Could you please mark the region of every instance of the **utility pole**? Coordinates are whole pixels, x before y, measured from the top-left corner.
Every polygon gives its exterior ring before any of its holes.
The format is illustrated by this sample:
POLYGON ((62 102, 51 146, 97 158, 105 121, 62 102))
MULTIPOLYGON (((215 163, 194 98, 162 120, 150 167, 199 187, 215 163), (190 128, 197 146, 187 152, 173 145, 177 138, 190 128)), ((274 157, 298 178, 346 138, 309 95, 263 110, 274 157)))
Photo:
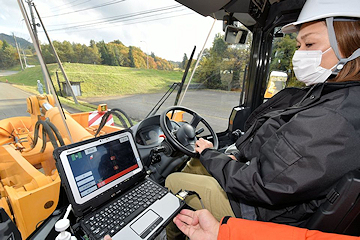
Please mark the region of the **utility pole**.
POLYGON ((139 42, 144 42, 146 45, 146 49, 147 53, 145 53, 147 57, 147 69, 149 69, 148 55, 148 46, 146 41, 141 41, 139 42))
POLYGON ((75 104, 79 104, 72 88, 71 85, 70 81, 69 81, 66 73, 64 69, 61 61, 60 58, 59 58, 55 48, 53 45, 51 40, 47 32, 40 16, 35 5, 33 5, 33 6, 35 10, 39 20, 41 24, 45 34, 49 42, 49 44, 52 50, 56 60, 58 62, 59 68, 60 68, 62 72, 66 82, 69 88, 71 94, 74 100, 75 104))
POLYGON ((39 45, 40 47, 40 45, 39 41, 36 27, 37 25, 35 21, 35 18, 32 7, 33 7, 33 3, 32 0, 27 0, 26 2, 28 3, 31 17, 32 23, 32 27, 36 41, 39 45))
POLYGON ((20 63, 21 65, 22 70, 24 70, 24 68, 21 57, 19 47, 15 36, 13 32, 12 34, 13 34, 14 41, 15 39, 15 43, 17 50, 18 54, 20 63))
MULTIPOLYGON (((30 13, 32 24, 31 23, 33 33, 34 33, 35 40, 37 45, 39 46, 39 50, 41 51, 41 47, 38 36, 37 29, 36 27, 39 26, 40 28, 40 24, 37 24, 35 21, 35 16, 33 10, 34 5, 33 0, 28 0, 26 1, 28 4, 30 13)), ((48 94, 50 93, 49 88, 49 83, 45 80, 46 78, 44 71, 42 74, 43 76, 45 88, 46 93, 48 94)))
POLYGON ((27 58, 25 53, 23 49, 22 50, 24 59, 25 67, 25 69, 28 65, 27 62, 27 58))

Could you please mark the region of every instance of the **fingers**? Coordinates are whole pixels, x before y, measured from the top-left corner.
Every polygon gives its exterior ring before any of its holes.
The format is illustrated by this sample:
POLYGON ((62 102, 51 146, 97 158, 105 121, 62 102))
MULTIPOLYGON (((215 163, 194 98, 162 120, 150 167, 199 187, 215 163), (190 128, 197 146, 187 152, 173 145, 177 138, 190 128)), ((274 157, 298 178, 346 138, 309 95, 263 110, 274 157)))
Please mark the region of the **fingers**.
POLYGON ((203 146, 207 148, 212 147, 213 147, 213 143, 209 141, 202 138, 201 138, 197 140, 196 143, 197 146, 203 146))
POLYGON ((178 219, 184 223, 188 225, 192 225, 193 221, 193 217, 195 216, 193 211, 189 210, 184 211, 186 210, 185 209, 183 210, 177 215, 177 219, 178 219))
POLYGON ((195 147, 195 151, 199 152, 200 154, 204 149, 208 148, 212 148, 213 146, 213 144, 209 141, 206 140, 202 138, 200 138, 200 139, 196 141, 195 147))
POLYGON ((179 215, 181 214, 178 214, 173 220, 173 221, 175 224, 179 229, 181 231, 186 235, 189 236, 190 230, 190 226, 185 223, 179 219, 179 215))
POLYGON ((104 238, 104 240, 112 240, 112 239, 109 235, 105 235, 104 238))

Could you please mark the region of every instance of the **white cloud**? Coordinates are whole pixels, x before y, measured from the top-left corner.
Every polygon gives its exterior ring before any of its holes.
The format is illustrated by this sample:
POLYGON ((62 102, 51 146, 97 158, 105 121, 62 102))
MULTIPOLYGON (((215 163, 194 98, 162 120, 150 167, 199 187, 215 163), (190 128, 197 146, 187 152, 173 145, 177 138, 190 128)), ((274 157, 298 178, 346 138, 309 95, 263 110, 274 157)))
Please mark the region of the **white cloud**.
MULTIPOLYGON (((139 19, 132 21, 120 22, 109 24, 102 24, 92 28, 83 28, 73 29, 68 26, 81 23, 85 24, 96 20, 170 6, 178 5, 178 3, 172 0, 128 0, 111 5, 90 10, 84 11, 79 10, 96 6, 109 2, 110 0, 103 1, 87 0, 64 0, 60 1, 40 0, 32 0, 34 1, 52 40, 76 42, 88 45, 91 39, 98 41, 104 40, 106 42, 118 39, 123 42, 126 46, 130 45, 139 47, 144 51, 149 52, 154 52, 156 55, 169 60, 181 61, 184 53, 189 56, 194 46, 197 45, 197 53, 199 53, 209 32, 213 19, 209 17, 204 17, 190 10, 183 7, 170 10, 168 14, 160 13, 152 17, 139 19), (66 29, 55 31, 50 31, 58 28, 64 28, 66 29), (63 13, 79 11, 68 15, 63 13), (169 16, 179 16, 169 18, 169 16), (160 20, 153 19, 165 18, 160 20), (58 14, 64 15, 53 16, 58 14)), ((0 32, 11 34, 12 31, 18 36, 26 39, 30 39, 20 11, 18 6, 17 1, 0 0, 2 8, 0 27, 0 32)), ((210 47, 213 39, 216 33, 222 32, 222 25, 221 21, 217 21, 208 43, 206 47, 210 47)), ((39 37, 42 42, 47 42, 44 33, 39 28, 39 37)))

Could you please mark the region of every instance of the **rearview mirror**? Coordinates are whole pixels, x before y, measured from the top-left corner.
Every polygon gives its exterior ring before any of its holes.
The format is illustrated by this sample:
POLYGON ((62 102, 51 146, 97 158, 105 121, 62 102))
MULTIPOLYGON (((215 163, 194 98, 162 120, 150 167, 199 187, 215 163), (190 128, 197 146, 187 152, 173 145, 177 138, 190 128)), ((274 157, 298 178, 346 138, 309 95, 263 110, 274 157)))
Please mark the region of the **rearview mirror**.
POLYGON ((248 33, 248 30, 242 29, 238 27, 231 25, 227 25, 225 29, 225 32, 224 41, 231 44, 245 44, 248 33))

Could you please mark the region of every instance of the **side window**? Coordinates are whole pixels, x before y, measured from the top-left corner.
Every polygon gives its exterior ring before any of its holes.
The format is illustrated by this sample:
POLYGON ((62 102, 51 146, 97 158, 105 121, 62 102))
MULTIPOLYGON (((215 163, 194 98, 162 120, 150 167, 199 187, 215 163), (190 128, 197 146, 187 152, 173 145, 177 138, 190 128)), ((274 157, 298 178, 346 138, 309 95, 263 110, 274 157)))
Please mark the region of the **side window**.
MULTIPOLYGON (((272 53, 267 88, 264 96, 265 100, 270 98, 285 87, 302 87, 305 85, 297 80, 292 69, 292 59, 293 55, 296 50, 296 33, 283 35, 281 34, 275 34, 275 36, 272 45, 272 53)), ((275 28, 275 32, 278 33, 280 32, 280 28, 275 28)))

